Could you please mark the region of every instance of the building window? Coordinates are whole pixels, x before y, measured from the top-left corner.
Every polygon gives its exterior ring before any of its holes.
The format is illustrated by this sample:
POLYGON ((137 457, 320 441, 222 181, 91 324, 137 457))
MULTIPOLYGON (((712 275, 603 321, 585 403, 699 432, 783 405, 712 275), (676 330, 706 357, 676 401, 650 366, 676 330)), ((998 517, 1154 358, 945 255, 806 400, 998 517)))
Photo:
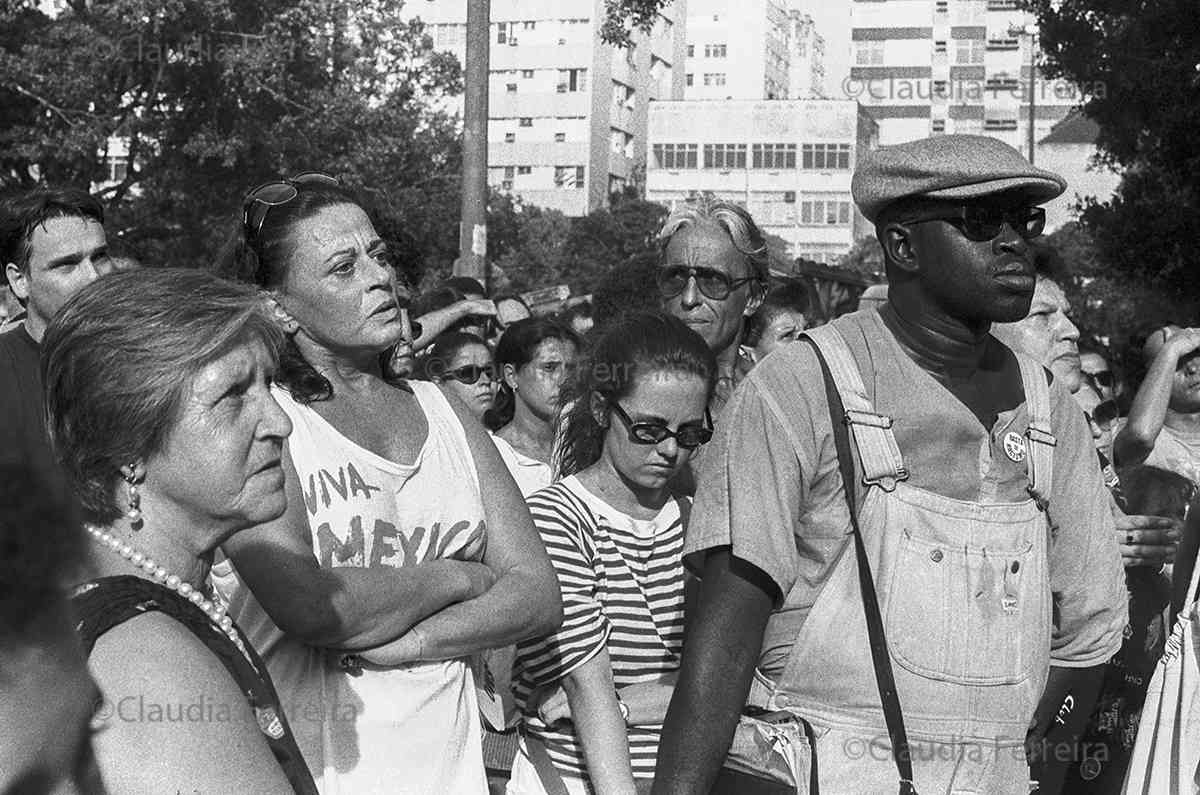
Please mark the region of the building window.
POLYGON ((1020 44, 1017 38, 998 37, 988 39, 986 46, 987 50, 1000 51, 1011 51, 1020 49, 1020 44))
POLYGON ((566 142, 566 133, 562 132, 557 132, 554 136, 554 142, 566 142))
POLYGON ((687 57, 694 57, 695 53, 695 46, 692 44, 687 44, 687 57))
POLYGON ((884 42, 880 40, 861 40, 853 42, 854 48, 855 66, 878 66, 884 64, 884 42))
POLYGON ((533 127, 533 122, 532 118, 528 117, 521 117, 519 120, 519 127, 533 127))
POLYGON ((503 172, 504 178, 507 180, 511 180, 515 174, 515 167, 511 166, 505 166, 503 172))
POLYGON ((536 21, 524 21, 523 24, 523 29, 527 31, 535 30, 536 26, 536 21))
POLYGON ((510 180, 505 180, 501 182, 501 190, 507 191, 511 191, 513 188, 513 182, 510 180))
POLYGON ((943 40, 939 40, 934 42, 934 53, 947 53, 947 42, 943 40))
POLYGON ((106 159, 106 165, 108 169, 108 181, 113 182, 121 182, 126 179, 128 171, 128 157, 124 155, 109 155, 106 159))
POLYGON ((506 132, 504 139, 506 143, 510 143, 515 142, 516 138, 516 134, 513 132, 506 132))
POLYGON ((558 93, 585 91, 587 87, 586 83, 587 69, 567 69, 565 70, 559 70, 557 89, 558 93))
POLYGON ((851 221, 851 204, 849 200, 829 199, 803 199, 800 203, 801 207, 800 216, 800 225, 811 226, 840 225, 848 225, 851 221))
POLYGON ((754 144, 752 149, 753 167, 757 169, 795 169, 797 144, 767 144, 754 144))
POLYGON ((506 93, 517 93, 517 83, 506 83, 506 93))
POLYGON ((497 24, 497 38, 496 40, 498 44, 503 44, 507 43, 508 31, 507 23, 502 22, 497 24))
POLYGON ((727 53, 727 44, 705 44, 705 58, 725 58, 727 53))
POLYGON ((726 86, 726 73, 705 73, 703 77, 703 82, 705 86, 726 86))
POLYGON ((655 144, 652 149, 656 163, 659 168, 672 170, 689 169, 696 169, 698 165, 698 158, 699 144, 655 144))
POLYGON ((934 133, 944 133, 946 124, 945 119, 932 119, 931 130, 934 133))
POLYGON ((526 69, 521 71, 521 75, 522 79, 532 79, 534 76, 534 70, 530 69, 526 69))
POLYGON ((532 166, 517 166, 517 175, 530 175, 532 172, 532 166))
POLYGON ((555 170, 554 183, 557 188, 577 189, 582 189, 584 186, 585 166, 556 166, 555 170))
POLYGON ((956 41, 956 64, 981 64, 984 62, 985 42, 980 39, 960 39, 956 41))
POLYGON ((694 74, 688 72, 685 76, 685 85, 691 88, 694 84, 694 74))
POLYGON ((947 14, 949 9, 948 8, 948 0, 937 0, 935 7, 936 13, 943 14, 947 14))
POLYGON ((850 144, 802 144, 802 165, 803 169, 820 170, 848 170, 850 166, 850 144))
POLYGON ((704 169, 745 169, 747 161, 747 146, 743 144, 704 144, 704 169))
POLYGON ((434 40, 434 46, 439 49, 449 49, 463 46, 465 39, 465 25, 455 24, 439 24, 431 26, 434 40))

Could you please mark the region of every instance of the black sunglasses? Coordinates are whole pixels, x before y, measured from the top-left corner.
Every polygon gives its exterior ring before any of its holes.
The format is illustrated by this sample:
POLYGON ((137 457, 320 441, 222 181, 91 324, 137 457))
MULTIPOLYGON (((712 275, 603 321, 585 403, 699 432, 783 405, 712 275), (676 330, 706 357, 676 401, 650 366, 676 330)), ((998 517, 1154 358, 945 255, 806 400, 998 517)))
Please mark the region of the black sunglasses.
POLYGON ((900 223, 917 223, 938 220, 947 222, 956 227, 963 236, 974 242, 983 242, 995 239, 1001 232, 1006 222, 1022 239, 1029 240, 1039 236, 1044 232, 1046 217, 1043 207, 1026 207, 1018 209, 1006 209, 976 205, 964 205, 953 211, 936 212, 905 219, 900 223))
POLYGON ((445 372, 440 380, 444 381, 453 379, 467 385, 475 385, 484 374, 492 381, 496 380, 495 375, 495 368, 491 365, 482 366, 476 365, 467 365, 445 372))
POLYGON ((299 185, 321 185, 330 187, 341 188, 342 184, 337 178, 320 172, 305 172, 288 179, 283 179, 261 184, 247 193, 243 201, 243 225, 246 239, 251 240, 258 236, 270 208, 283 205, 295 199, 299 192, 299 185))
POLYGON ((1084 372, 1084 377, 1088 379, 1094 387, 1101 387, 1110 388, 1114 386, 1115 380, 1112 371, 1105 370, 1092 373, 1084 372))
POLYGON ((735 289, 748 282, 757 281, 757 277, 753 276, 739 279, 732 279, 724 272, 710 268, 677 266, 658 269, 656 280, 662 298, 672 298, 681 294, 686 288, 689 280, 694 278, 700 293, 712 300, 724 300, 735 289))
POLYGON ((686 425, 674 431, 660 423, 635 423, 614 400, 611 404, 612 409, 628 428, 631 441, 636 444, 648 445, 660 443, 668 438, 675 438, 680 447, 693 449, 710 441, 713 434, 711 414, 705 409, 705 421, 709 427, 686 425))

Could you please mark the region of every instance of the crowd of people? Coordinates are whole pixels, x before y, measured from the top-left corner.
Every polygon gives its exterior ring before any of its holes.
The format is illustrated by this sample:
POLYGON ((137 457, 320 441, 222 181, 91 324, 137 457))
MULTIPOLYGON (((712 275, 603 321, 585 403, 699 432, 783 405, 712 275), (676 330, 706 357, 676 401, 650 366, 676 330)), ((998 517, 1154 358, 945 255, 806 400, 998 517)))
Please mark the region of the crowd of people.
MULTIPOLYGON (((1134 751, 1142 705, 1175 623, 1195 601, 1196 517, 1189 512, 1200 483, 1200 329, 1178 323, 1146 330, 1144 378, 1117 376, 1103 347, 1072 324, 1061 261, 1037 245, 1049 202, 1066 184, 992 138, 947 135, 875 150, 859 158, 852 196, 884 248, 888 285, 868 292, 859 311, 829 319, 808 284, 771 275, 764 235, 743 206, 708 197, 675 209, 666 220, 641 306, 593 305, 537 316, 522 298, 458 276, 417 294, 397 276, 366 206, 335 177, 314 171, 259 186, 243 196, 236 225, 206 271, 109 257, 102 205, 84 191, 44 186, 0 202, 0 261, 23 314, 0 340, 0 791, 15 793, 506 793, 521 795, 668 793, 1109 793, 1142 791, 1134 751)), ((1200 782, 1195 753, 1181 748, 1178 781, 1200 782)))

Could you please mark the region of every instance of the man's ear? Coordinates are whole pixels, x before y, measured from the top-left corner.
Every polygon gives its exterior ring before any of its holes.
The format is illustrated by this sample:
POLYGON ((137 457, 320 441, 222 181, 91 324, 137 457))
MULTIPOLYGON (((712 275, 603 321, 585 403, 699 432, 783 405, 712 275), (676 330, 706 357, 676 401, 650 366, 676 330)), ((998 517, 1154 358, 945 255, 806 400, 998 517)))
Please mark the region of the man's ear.
POLYGON ((16 298, 23 304, 28 301, 29 295, 29 285, 28 274, 14 263, 10 262, 5 264, 5 273, 11 290, 16 298))
POLYGON ((268 309, 270 315, 277 325, 288 334, 294 334, 299 328, 298 322, 284 306, 275 291, 269 290, 261 291, 261 296, 268 309))
POLYGON ((750 295, 743 313, 743 317, 749 317, 753 315, 761 305, 765 298, 767 290, 767 283, 756 281, 752 283, 750 295))
POLYGON ((517 369, 513 363, 505 363, 502 367, 501 374, 504 382, 511 390, 517 391, 516 376, 517 369))
POLYGON ((887 223, 882 231, 880 239, 886 261, 894 266, 907 273, 914 273, 918 272, 918 266, 911 242, 911 230, 904 224, 897 222, 887 223))

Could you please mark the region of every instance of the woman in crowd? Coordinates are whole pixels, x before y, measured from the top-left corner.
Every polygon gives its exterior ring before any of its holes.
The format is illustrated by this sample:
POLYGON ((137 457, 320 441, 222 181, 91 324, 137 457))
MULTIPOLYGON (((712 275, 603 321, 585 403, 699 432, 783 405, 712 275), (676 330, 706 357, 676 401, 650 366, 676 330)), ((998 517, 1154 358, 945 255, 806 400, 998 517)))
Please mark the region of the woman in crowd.
POLYGON ((558 574, 566 614, 562 628, 554 634, 518 645, 516 695, 524 717, 523 751, 516 760, 508 793, 627 793, 647 789, 653 776, 661 726, 676 678, 682 643, 685 575, 681 555, 688 504, 669 490, 668 484, 697 448, 711 438, 711 420, 706 409, 716 378, 716 360, 702 339, 677 319, 660 313, 638 313, 608 328, 581 373, 565 433, 562 480, 528 498, 529 506, 558 574))
POLYGON ((578 338, 569 328, 550 318, 531 318, 516 322, 505 331, 496 349, 499 384, 494 406, 484 417, 497 448, 525 497, 551 483, 550 463, 555 439, 555 420, 558 414, 563 386, 573 378, 580 346, 578 338))
POLYGON ((778 286, 768 292, 761 305, 747 321, 745 334, 742 344, 742 355, 756 363, 780 345, 796 341, 810 324, 807 317, 809 310, 809 289, 801 282, 795 281, 778 286))
POLYGON ((83 505, 89 543, 85 576, 74 597, 77 628, 104 700, 96 715, 104 724, 94 741, 99 767, 110 793, 193 792, 316 793, 262 659, 207 587, 208 573, 217 547, 247 527, 279 518, 285 509, 284 474, 280 457, 292 425, 269 391, 282 338, 255 292, 194 270, 153 269, 112 275, 86 288, 64 307, 46 333, 42 349, 46 404, 54 447, 83 505))
POLYGON ((492 408, 495 395, 496 375, 494 371, 492 351, 484 340, 473 334, 462 332, 449 332, 438 337, 421 361, 421 368, 427 380, 435 382, 445 393, 465 406, 475 420, 482 423, 485 412, 492 408))
POLYGON ((295 428, 283 451, 288 506, 283 516, 238 535, 223 546, 235 569, 220 572, 234 612, 266 659, 286 704, 297 704, 293 721, 302 750, 324 791, 356 793, 485 793, 486 785, 480 749, 479 705, 470 660, 481 651, 554 630, 562 612, 552 569, 517 490, 484 430, 457 400, 448 399, 436 385, 420 381, 391 384, 382 375, 380 356, 402 337, 393 272, 384 261, 385 247, 365 211, 333 177, 311 174, 263 185, 246 195, 240 227, 223 260, 224 270, 265 290, 288 337, 274 393, 295 428), (346 654, 387 644, 396 667, 382 668, 346 654))

